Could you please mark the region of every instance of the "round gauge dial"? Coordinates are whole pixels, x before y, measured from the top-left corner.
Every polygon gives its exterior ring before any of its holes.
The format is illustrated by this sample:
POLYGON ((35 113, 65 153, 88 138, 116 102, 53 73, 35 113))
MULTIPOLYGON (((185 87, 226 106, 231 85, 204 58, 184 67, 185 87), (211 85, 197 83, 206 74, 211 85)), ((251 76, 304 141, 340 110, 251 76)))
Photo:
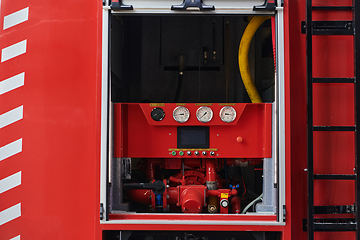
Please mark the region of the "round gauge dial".
POLYGON ((227 106, 223 107, 220 111, 220 114, 219 114, 222 121, 228 123, 229 123, 235 120, 236 116, 236 111, 233 107, 229 106, 227 106))
POLYGON ((199 108, 198 109, 196 113, 196 116, 199 121, 203 123, 207 123, 207 122, 211 121, 211 120, 213 116, 213 112, 211 108, 209 107, 203 106, 199 108))
POLYGON ((181 106, 177 107, 176 107, 173 112, 173 116, 174 120, 180 123, 184 123, 185 122, 189 119, 190 115, 190 111, 185 107, 181 106))
POLYGON ((164 119, 165 115, 165 111, 161 108, 154 108, 151 112, 151 118, 156 121, 160 121, 164 119))

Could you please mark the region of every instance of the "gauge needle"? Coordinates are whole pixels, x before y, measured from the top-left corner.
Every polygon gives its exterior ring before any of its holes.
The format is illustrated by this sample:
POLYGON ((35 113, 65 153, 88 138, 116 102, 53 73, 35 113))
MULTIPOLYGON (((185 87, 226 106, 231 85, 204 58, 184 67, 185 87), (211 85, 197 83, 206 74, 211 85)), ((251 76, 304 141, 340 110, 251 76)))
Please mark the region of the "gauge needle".
POLYGON ((184 113, 179 113, 181 114, 176 114, 176 116, 179 115, 184 115, 184 113))
POLYGON ((231 115, 229 113, 225 113, 225 115, 231 115))
POLYGON ((206 111, 200 118, 204 117, 207 113, 206 111))

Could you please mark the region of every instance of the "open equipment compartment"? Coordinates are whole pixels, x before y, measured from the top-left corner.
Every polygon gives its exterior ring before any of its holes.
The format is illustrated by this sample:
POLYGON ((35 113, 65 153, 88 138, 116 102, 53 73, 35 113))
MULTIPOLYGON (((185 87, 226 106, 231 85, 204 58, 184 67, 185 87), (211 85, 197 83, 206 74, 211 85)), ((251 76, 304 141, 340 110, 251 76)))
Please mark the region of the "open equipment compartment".
POLYGON ((262 224, 266 222, 279 222, 278 191, 278 164, 276 159, 277 137, 276 95, 277 79, 274 65, 275 42, 275 30, 271 23, 272 11, 256 31, 248 51, 249 70, 263 102, 251 103, 239 71, 239 51, 243 51, 239 45, 248 23, 265 15, 243 14, 220 14, 189 11, 171 14, 128 11, 112 11, 111 16, 109 55, 111 60, 110 68, 111 96, 110 137, 112 141, 108 166, 109 172, 109 181, 107 213, 109 222, 118 223, 126 221, 178 220, 201 221, 206 217, 206 221, 230 221, 239 224, 262 224))

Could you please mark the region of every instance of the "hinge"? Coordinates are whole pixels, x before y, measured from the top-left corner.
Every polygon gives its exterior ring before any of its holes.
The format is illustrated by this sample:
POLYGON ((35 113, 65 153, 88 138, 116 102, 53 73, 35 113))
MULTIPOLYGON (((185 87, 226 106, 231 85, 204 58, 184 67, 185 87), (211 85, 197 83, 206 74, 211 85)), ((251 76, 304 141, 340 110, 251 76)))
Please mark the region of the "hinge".
POLYGON ((100 220, 103 220, 104 210, 104 208, 103 203, 100 203, 100 220))
POLYGON ((287 221, 286 220, 286 207, 287 206, 283 205, 283 222, 287 221))

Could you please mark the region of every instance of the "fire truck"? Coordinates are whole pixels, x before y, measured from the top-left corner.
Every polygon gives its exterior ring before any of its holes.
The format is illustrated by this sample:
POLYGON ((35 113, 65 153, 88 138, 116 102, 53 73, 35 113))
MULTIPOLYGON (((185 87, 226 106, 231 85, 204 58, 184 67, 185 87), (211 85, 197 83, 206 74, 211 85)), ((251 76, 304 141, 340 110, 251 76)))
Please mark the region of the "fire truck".
POLYGON ((360 41, 357 37, 356 26, 360 26, 360 2, 355 0, 174 0, 10 1, 0 0, 0 15, 0 239, 22 240, 49 239, 129 240, 133 239, 160 240, 215 240, 219 239, 260 240, 359 240, 359 189, 358 160, 360 115, 360 86, 356 81, 360 67, 360 41))

